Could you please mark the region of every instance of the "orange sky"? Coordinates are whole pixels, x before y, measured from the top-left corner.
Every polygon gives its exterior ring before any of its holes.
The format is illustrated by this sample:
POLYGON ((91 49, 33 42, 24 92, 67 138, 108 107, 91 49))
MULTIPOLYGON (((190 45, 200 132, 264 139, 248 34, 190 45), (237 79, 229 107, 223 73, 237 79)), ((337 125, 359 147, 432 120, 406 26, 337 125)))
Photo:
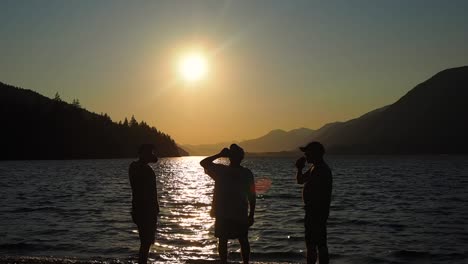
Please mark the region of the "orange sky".
POLYGON ((125 1, 77 1, 64 4, 60 1, 32 2, 11 1, 1 3, 0 34, 4 37, 0 44, 0 81, 36 91, 51 98, 58 91, 62 98, 70 102, 76 97, 90 111, 108 113, 115 122, 134 115, 138 121, 143 120, 170 135, 180 144, 213 143, 256 138, 273 129, 290 129, 305 127, 316 129, 329 122, 348 120, 395 101, 416 85, 443 69, 465 65, 468 57, 468 19, 464 11, 468 6, 467 1, 452 1, 448 4, 442 1, 390 1, 377 4, 372 1, 349 2, 271 1, 266 5, 261 1, 160 1, 137 3, 125 1), (180 54, 196 49, 202 51, 208 58, 209 71, 204 80, 190 86, 181 79, 176 66, 180 54))

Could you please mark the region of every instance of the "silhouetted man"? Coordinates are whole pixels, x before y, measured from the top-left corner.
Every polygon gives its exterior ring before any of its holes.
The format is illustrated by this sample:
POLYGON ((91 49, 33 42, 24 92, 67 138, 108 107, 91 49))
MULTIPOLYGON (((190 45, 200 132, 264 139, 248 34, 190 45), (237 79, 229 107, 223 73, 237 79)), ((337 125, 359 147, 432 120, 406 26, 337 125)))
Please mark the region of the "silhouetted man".
POLYGON ((159 161, 154 153, 154 146, 151 144, 142 144, 139 149, 139 159, 131 163, 129 169, 129 177, 132 190, 132 218, 137 226, 140 240, 139 258, 138 263, 141 264, 146 264, 150 247, 154 243, 156 230, 157 218, 159 211, 159 206, 157 198, 156 180, 154 170, 147 164, 159 161))
POLYGON ((214 194, 211 213, 215 218, 215 235, 218 239, 218 252, 222 263, 227 263, 227 245, 228 239, 238 239, 241 246, 241 254, 244 263, 249 263, 250 251, 250 246, 248 238, 248 228, 253 225, 256 200, 256 196, 254 182, 254 176, 250 170, 240 165, 244 157, 244 150, 235 144, 231 144, 230 149, 225 148, 218 154, 203 159, 200 163, 210 177, 215 180, 214 194), (214 163, 215 160, 222 157, 229 157, 230 163, 228 166, 214 163), (247 209, 250 204, 250 210, 247 209))
POLYGON ((316 262, 317 258, 317 250, 320 264, 329 264, 329 256, 327 244, 327 231, 326 226, 330 207, 332 188, 332 174, 330 169, 323 159, 325 151, 323 145, 318 142, 311 142, 307 146, 299 148, 304 152, 305 156, 300 158, 296 161, 297 172, 296 176, 298 184, 304 184, 302 194, 305 207, 305 238, 307 250, 307 263, 312 264, 316 262), (302 172, 305 166, 306 161, 314 165, 304 173, 302 172))

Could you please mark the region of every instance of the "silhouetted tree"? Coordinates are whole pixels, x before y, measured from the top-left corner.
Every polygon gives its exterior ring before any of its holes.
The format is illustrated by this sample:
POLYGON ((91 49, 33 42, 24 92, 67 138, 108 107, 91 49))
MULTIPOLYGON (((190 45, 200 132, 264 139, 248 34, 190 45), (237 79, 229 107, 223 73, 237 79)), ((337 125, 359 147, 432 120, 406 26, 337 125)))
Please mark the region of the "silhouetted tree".
POLYGON ((108 114, 106 113, 105 112, 103 116, 104 118, 104 119, 108 121, 112 121, 112 120, 108 114))
POLYGON ((54 99, 50 99, 35 92, 14 87, 0 83, 0 114, 5 117, 2 121, 2 125, 9 129, 2 130, 0 159, 54 159, 93 158, 112 158, 135 157, 139 144, 148 143, 156 144, 159 156, 179 156, 177 146, 165 135, 154 128, 150 128, 143 120, 139 124, 133 116, 130 123, 126 118, 118 123, 112 121, 107 113, 96 114, 76 107, 77 98, 70 104, 62 101, 58 92, 54 99))
POLYGON ((78 108, 82 108, 79 100, 77 99, 73 99, 72 104, 74 106, 78 108))
POLYGON ((135 115, 132 115, 129 125, 130 127, 134 127, 138 126, 138 123, 134 116, 135 115))
POLYGON ((54 97, 54 100, 57 101, 61 102, 62 100, 58 92, 57 91, 54 97))

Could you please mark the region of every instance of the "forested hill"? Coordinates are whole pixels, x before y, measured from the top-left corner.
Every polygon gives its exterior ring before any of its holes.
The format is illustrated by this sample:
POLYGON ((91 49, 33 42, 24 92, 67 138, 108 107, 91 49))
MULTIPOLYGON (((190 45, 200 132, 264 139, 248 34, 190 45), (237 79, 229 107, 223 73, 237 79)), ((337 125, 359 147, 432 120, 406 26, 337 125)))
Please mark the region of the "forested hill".
POLYGON ((325 144, 330 153, 347 154, 468 154, 468 66, 443 70, 415 87, 393 104, 375 110, 355 119, 344 122, 331 124, 316 131, 308 141, 316 140, 325 144))
POLYGON ((136 157, 137 148, 142 143, 152 143, 156 145, 158 156, 179 156, 184 151, 179 149, 175 142, 170 136, 159 131, 143 122, 139 122, 132 116, 131 120, 117 123, 112 121, 107 114, 99 114, 93 113, 81 107, 79 101, 75 99, 72 104, 62 101, 58 94, 52 100, 33 91, 14 87, 0 82, 0 113, 2 117, 0 143, 0 159, 76 159, 99 158, 129 158, 136 157))

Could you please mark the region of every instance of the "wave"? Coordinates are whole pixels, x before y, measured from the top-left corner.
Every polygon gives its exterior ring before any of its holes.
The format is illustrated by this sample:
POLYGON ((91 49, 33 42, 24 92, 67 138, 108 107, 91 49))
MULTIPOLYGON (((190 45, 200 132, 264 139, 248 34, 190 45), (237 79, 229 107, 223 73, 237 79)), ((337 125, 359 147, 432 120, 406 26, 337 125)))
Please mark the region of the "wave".
POLYGON ((468 255, 466 254, 455 253, 447 254, 437 254, 429 252, 423 251, 400 250, 399 251, 395 251, 390 254, 390 256, 404 261, 430 261, 434 262, 435 261, 439 262, 444 261, 449 261, 455 263, 452 261, 460 261, 468 259, 468 255))
POLYGON ((37 240, 36 243, 18 242, 20 243, 8 243, 0 244, 0 252, 24 252, 28 254, 28 255, 34 252, 57 251, 64 251, 68 250, 73 247, 77 246, 69 243, 62 243, 56 244, 55 242, 52 246, 50 243, 43 243, 43 241, 37 240))
POLYGON ((261 194, 257 196, 259 197, 257 198, 264 199, 279 199, 284 200, 282 199, 289 200, 289 199, 300 200, 301 198, 301 196, 296 194, 261 194))
POLYGON ((282 260, 287 261, 295 259, 296 260, 303 259, 304 255, 302 253, 296 252, 275 252, 271 253, 253 253, 251 258, 255 258, 261 260, 282 260))
MULTIPOLYGON (((107 259, 98 257, 91 259, 82 259, 71 257, 64 258, 54 257, 22 257, 0 256, 0 263, 7 263, 38 264, 56 264, 60 263, 71 264, 83 264, 87 263, 100 264, 112 264, 131 263, 135 263, 137 257, 135 256, 130 258, 116 259, 107 259)), ((201 264, 210 264, 219 263, 219 261, 212 259, 196 259, 192 260, 187 260, 180 263, 201 264)), ((156 258, 157 263, 174 263, 173 259, 164 260, 160 258, 156 258)), ((287 262, 269 261, 268 264, 280 264, 285 263, 291 264, 291 262, 287 262)), ((266 264, 265 262, 261 262, 253 261, 252 264, 266 264)))
POLYGON ((20 243, 10 243, 0 244, 0 250, 4 250, 21 251, 25 251, 42 250, 47 249, 47 247, 43 245, 34 244, 22 242, 18 242, 20 243))
POLYGON ((61 208, 53 206, 40 206, 42 207, 28 208, 23 207, 21 208, 17 208, 10 211, 10 213, 25 213, 37 211, 43 211, 56 212, 60 212, 60 213, 64 212, 68 212, 68 210, 66 209, 61 208))
POLYGON ((11 264, 15 263, 30 264, 57 264, 61 263, 70 264, 82 264, 89 263, 98 264, 102 263, 103 264, 116 263, 128 262, 124 258, 123 260, 117 259, 104 259, 100 258, 88 259, 80 259, 72 257, 47 257, 17 256, 0 256, 0 263, 11 263, 11 264))
MULTIPOLYGON (((467 257, 465 254, 445 254, 441 255, 428 252, 402 250, 393 252, 385 258, 381 258, 354 254, 350 255, 332 254, 330 256, 332 263, 341 264, 350 264, 354 263, 365 264, 379 264, 392 263, 396 264, 411 263, 440 263, 444 262, 455 263, 466 263, 467 257)), ((0 256, 0 263, 12 263, 35 264, 44 263, 48 264, 67 263, 79 264, 86 263, 93 263, 97 264, 102 263, 130 263, 136 259, 136 254, 127 257, 119 258, 91 257, 93 258, 61 257, 47 256, 49 257, 17 256, 0 256)), ((297 252, 274 252, 266 253, 252 252, 251 257, 252 263, 263 264, 267 263, 271 264, 290 263, 303 263, 305 260, 305 253, 297 252)), ((202 264, 207 263, 220 263, 216 260, 218 255, 206 255, 202 257, 194 255, 192 260, 189 256, 185 256, 182 263, 202 264)), ((170 263, 177 259, 182 260, 179 256, 165 256, 152 253, 150 257, 159 261, 170 263)), ((27 248, 35 247, 35 245, 21 243, 16 244, 1 244, 0 248, 8 246, 27 248)), ((241 260, 241 256, 239 252, 229 252, 229 258, 232 262, 241 260)), ((117 253, 117 249, 114 250, 111 252, 117 253)), ((118 250, 124 250, 128 248, 121 248, 118 250)))

